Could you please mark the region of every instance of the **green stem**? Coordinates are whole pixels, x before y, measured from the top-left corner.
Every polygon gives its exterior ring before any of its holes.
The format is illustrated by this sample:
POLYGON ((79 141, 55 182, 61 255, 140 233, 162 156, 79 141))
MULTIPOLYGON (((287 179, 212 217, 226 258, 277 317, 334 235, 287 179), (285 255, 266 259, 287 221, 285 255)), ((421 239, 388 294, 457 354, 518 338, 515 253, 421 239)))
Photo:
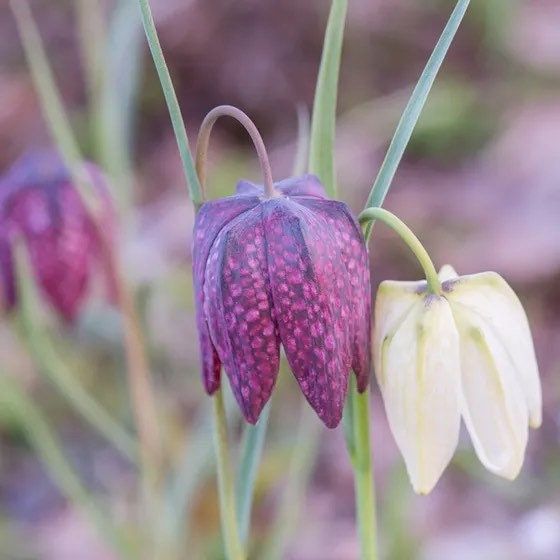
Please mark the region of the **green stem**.
POLYGON ((214 435, 214 441, 216 454, 218 478, 218 486, 220 498, 220 513, 223 537, 227 556, 229 560, 243 560, 245 556, 239 535, 236 513, 236 503, 234 486, 228 448, 227 424, 222 391, 219 388, 213 397, 214 435))
POLYGON ((359 221, 364 229, 371 225, 374 220, 380 220, 396 232, 412 251, 416 257, 423 269, 427 280, 430 291, 435 294, 441 295, 442 290, 436 269, 428 253, 420 241, 408 226, 394 214, 382 208, 366 208, 359 216, 359 221))
POLYGON ((66 459, 61 449, 60 444, 42 414, 15 382, 10 380, 4 372, 0 372, 0 407, 5 410, 20 424, 27 434, 29 442, 45 466, 51 478, 65 497, 77 506, 83 509, 92 520, 106 541, 112 543, 116 550, 120 552, 121 557, 128 558, 135 557, 130 548, 129 544, 124 541, 115 524, 90 496, 66 459))
POLYGON ((264 408, 256 425, 247 425, 244 430, 241 457, 239 464, 239 471, 236 483, 237 511, 239 521, 240 537, 246 548, 249 534, 253 496, 256 479, 263 452, 270 411, 270 401, 264 408))
POLYGON ((133 439, 88 393, 75 378, 72 372, 56 353, 49 337, 44 328, 37 320, 37 315, 34 311, 37 307, 36 303, 37 299, 35 295, 27 265, 23 254, 20 250, 17 255, 18 284, 20 297, 19 316, 22 338, 29 349, 40 369, 57 388, 71 406, 103 437, 112 444, 127 458, 135 462, 137 455, 137 447, 133 439))
POLYGON ((201 189, 203 200, 205 196, 204 186, 206 181, 206 163, 210 137, 214 125, 218 119, 224 116, 228 116, 238 121, 246 130, 250 136, 257 153, 263 175, 264 188, 265 194, 268 198, 277 196, 274 186, 271 168, 267 151, 262 138, 257 128, 250 118, 244 112, 233 106, 225 105, 221 105, 211 110, 206 116, 201 124, 197 141, 196 152, 196 162, 195 166, 201 189))
POLYGON ((297 431, 294 438, 293 449, 289 463, 285 489, 282 493, 280 504, 270 534, 269 541, 262 552, 260 557, 269 560, 281 560, 286 557, 286 548, 294 532, 303 518, 304 502, 309 481, 317 456, 321 428, 315 417, 311 415, 306 401, 302 405, 297 431))
POLYGON ((202 203, 202 194, 200 185, 189 146, 187 134, 181 111, 161 46, 159 40, 150 7, 149 0, 138 0, 141 12, 142 20, 147 40, 160 81, 168 109, 179 150, 191 199, 195 207, 202 203))
MULTIPOLYGON (((377 207, 381 206, 388 192, 401 160, 427 99, 436 77, 468 7, 470 0, 459 0, 456 5, 423 71, 402 114, 383 162, 375 180, 365 207, 377 207)), ((371 236, 371 223, 366 230, 366 240, 371 236)))
POLYGON ((377 560, 377 532, 374 479, 371 453, 370 430, 369 426, 370 418, 369 390, 359 394, 353 380, 350 387, 349 399, 353 410, 353 438, 355 445, 351 458, 355 480, 356 510, 362 553, 361 560, 377 560))

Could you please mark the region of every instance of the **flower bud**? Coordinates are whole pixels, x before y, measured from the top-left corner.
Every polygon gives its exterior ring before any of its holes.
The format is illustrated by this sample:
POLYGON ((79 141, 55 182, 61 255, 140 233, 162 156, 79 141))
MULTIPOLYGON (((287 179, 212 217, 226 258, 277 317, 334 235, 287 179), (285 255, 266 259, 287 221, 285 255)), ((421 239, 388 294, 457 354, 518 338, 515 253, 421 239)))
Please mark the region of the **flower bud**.
POLYGON ((451 267, 445 266, 438 275, 442 283, 442 296, 428 294, 426 282, 383 282, 379 288, 375 311, 374 354, 376 375, 381 388, 391 430, 404 457, 413 487, 418 493, 427 493, 433 488, 450 460, 457 445, 461 416, 465 423, 479 458, 487 469, 508 479, 515 478, 522 466, 527 440, 528 424, 537 428, 541 422, 541 388, 531 334, 525 312, 515 293, 498 274, 490 272, 458 277, 451 267))
MULTIPOLYGON (((84 302, 95 264, 102 267, 109 287, 111 282, 98 228, 88 213, 70 174, 57 155, 50 152, 29 153, 17 162, 0 181, 0 277, 3 307, 9 310, 17 305, 17 289, 14 268, 13 244, 18 239, 22 240, 28 252, 32 270, 42 293, 57 312, 67 321, 73 321, 84 302)), ((108 192, 101 174, 97 168, 90 164, 85 164, 84 169, 96 190, 102 203, 101 218, 104 234, 109 236, 113 226, 113 214, 108 192)))

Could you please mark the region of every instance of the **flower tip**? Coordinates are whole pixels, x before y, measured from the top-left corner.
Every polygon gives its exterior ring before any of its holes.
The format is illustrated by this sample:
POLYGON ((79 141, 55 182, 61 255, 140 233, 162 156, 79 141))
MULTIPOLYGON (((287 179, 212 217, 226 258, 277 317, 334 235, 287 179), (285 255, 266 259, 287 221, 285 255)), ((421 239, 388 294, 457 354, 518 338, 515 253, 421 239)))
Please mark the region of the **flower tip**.
POLYGON ((438 273, 438 277, 441 283, 449 280, 453 280, 459 277, 455 269, 449 264, 445 264, 445 265, 441 267, 438 273))
POLYGON ((529 421, 529 426, 533 429, 537 429, 541 427, 542 423, 542 416, 540 412, 539 413, 531 414, 529 421))
POLYGON ((438 479, 431 481, 424 480, 419 482, 420 481, 412 481, 413 490, 417 495, 424 496, 428 495, 434 488, 439 478, 438 479))

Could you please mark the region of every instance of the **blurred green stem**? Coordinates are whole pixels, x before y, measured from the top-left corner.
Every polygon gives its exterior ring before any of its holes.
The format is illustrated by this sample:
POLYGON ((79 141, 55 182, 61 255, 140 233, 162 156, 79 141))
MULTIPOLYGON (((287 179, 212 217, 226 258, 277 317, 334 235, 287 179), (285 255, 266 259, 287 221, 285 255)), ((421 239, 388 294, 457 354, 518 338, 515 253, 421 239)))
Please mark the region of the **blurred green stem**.
POLYGON ((220 512, 222 531, 226 553, 229 560, 243 560, 245 557, 238 530, 234 484, 228 448, 228 441, 227 424, 222 390, 218 389, 212 398, 213 402, 214 430, 214 440, 216 455, 218 478, 218 486, 220 498, 220 512))
POLYGON ((38 320, 37 305, 37 299, 32 282, 28 265, 25 260, 26 255, 20 250, 17 255, 18 269, 18 285, 20 298, 19 307, 19 321, 22 340, 29 348, 39 368, 58 389, 72 407, 103 437, 110 442, 125 456, 132 461, 136 461, 137 449, 134 440, 89 394, 79 383, 67 366, 60 358, 54 349, 48 334, 38 320))
POLYGON ((269 418, 270 413, 271 403, 269 402, 264 408, 256 425, 247 425, 244 430, 240 464, 236 483, 237 513, 239 520, 240 537, 246 549, 249 534, 253 496, 259 465, 261 461, 269 418))
POLYGON ((317 455, 320 431, 320 425, 310 411, 307 402, 303 402, 299 419, 295 441, 289 464, 285 488, 282 493, 280 506, 279 506, 269 540, 262 553, 262 558, 269 560, 283 560, 286 556, 286 548, 293 533, 304 516, 302 515, 303 505, 306 495, 306 489, 317 455))
POLYGON ((45 419, 33 403, 19 387, 16 382, 11 380, 4 372, 0 372, 0 407, 9 413, 26 432, 29 442, 39 457, 43 462, 51 478, 65 497, 77 506, 83 509, 92 520, 105 540, 113 545, 122 558, 135 558, 129 543, 125 542, 114 523, 107 514, 98 507, 80 481, 62 453, 60 445, 45 419))
POLYGON ((50 133, 66 166, 71 174, 79 191, 86 205, 95 216, 97 208, 97 200, 93 194, 93 189, 90 176, 81 164, 81 153, 63 104, 42 40, 31 10, 28 0, 10 0, 10 5, 22 43, 26 59, 41 106, 43 115, 46 120, 50 133))
POLYGON ((147 40, 160 81, 168 109, 179 150, 191 199, 195 207, 202 203, 202 194, 199 180, 196 172, 192 155, 190 151, 187 134, 181 111, 161 46, 151 11, 149 0, 138 0, 143 24, 147 40))
POLYGON ((359 222, 363 229, 367 228, 373 221, 380 220, 397 233, 414 254, 424 271, 431 293, 441 296, 442 290, 436 269, 428 253, 420 241, 408 226, 394 214, 384 209, 376 207, 377 208, 368 208, 361 212, 359 216, 359 222))
POLYGON ((348 398, 352 412, 351 416, 353 439, 354 446, 350 455, 354 473, 358 528, 361 544, 361 560, 377 560, 377 527, 373 470, 370 436, 370 395, 368 389, 361 394, 357 390, 355 380, 352 375, 348 398))
MULTIPOLYGON (((96 149, 100 150, 101 128, 102 123, 101 112, 101 91, 104 61, 105 29, 102 7, 99 0, 76 0, 76 11, 78 38, 80 44, 82 65, 87 86, 89 106, 89 122, 91 130, 90 134, 96 149)), ((96 153, 98 161, 101 153, 96 153)))

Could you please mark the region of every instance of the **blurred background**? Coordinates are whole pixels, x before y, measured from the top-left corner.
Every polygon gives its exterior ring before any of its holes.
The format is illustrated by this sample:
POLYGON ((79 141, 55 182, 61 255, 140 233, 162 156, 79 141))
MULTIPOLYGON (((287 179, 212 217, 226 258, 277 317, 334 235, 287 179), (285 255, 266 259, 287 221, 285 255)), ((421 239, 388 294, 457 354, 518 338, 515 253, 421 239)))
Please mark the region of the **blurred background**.
MULTIPOLYGON (((460 274, 492 269, 503 275, 521 296, 532 325, 544 390, 543 428, 531 433, 525 466, 514 484, 489 475, 478 462, 466 436, 449 469, 429 497, 414 496, 388 427, 378 389, 373 386, 372 427, 382 558, 398 560, 557 560, 560 554, 560 5, 556 0, 473 0, 440 74, 386 202, 422 239, 437 264, 452 263, 460 274)), ((127 277, 135 292, 147 339, 172 481, 172 511, 181 559, 222 559, 207 398, 200 384, 190 265, 190 240, 193 216, 167 111, 143 34, 135 0, 34 0, 30 2, 76 136, 86 156, 104 168, 121 215, 119 235, 127 277)), ((290 175, 296 151, 298 105, 311 107, 329 3, 325 0, 296 1, 152 0, 153 11, 192 143, 204 114, 218 103, 236 104, 253 118, 267 143, 276 180, 290 175)), ((303 560, 357 560, 352 474, 345 450, 342 426, 330 432, 308 411, 289 371, 282 371, 273 400, 264 457, 257 481, 251 558, 303 560)), ((340 81, 337 162, 340 196, 357 211, 362 207, 401 112, 455 2, 448 0, 351 0, 340 81)), ((110 560, 117 558, 77 503, 65 498, 18 422, 0 410, 0 560, 110 560)), ((140 532, 130 511, 135 489, 133 468, 83 422, 45 379, 19 337, 13 321, 6 317, 0 325, 0 363, 46 416, 69 461, 84 484, 132 536, 140 532)), ((132 426, 123 362, 119 316, 101 295, 93 295, 74 326, 64 326, 46 309, 43 318, 59 354, 81 383, 126 426, 132 426)), ((0 5, 0 172, 4 173, 25 150, 52 146, 8 1, 0 5)), ((243 129, 227 120, 217 127, 210 147, 209 196, 230 194, 239 178, 259 180, 258 164, 243 129)), ((385 279, 417 279, 421 271, 392 232, 380 227, 371 241, 371 257, 374 285, 385 279)), ((242 424, 231 406, 236 435, 242 424)))

